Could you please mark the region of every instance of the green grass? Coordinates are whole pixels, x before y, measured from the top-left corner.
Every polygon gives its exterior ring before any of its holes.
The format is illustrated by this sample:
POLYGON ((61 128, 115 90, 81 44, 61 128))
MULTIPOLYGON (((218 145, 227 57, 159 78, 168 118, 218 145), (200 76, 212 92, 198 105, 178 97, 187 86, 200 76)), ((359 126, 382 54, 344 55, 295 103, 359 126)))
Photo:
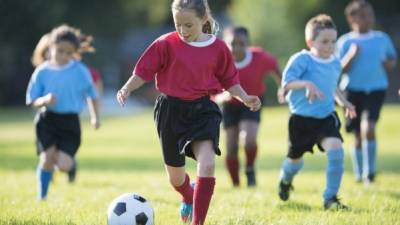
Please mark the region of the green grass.
MULTIPOLYGON (((79 170, 77 184, 69 185, 64 174, 58 172, 46 202, 37 202, 36 195, 35 170, 37 159, 34 146, 33 113, 19 110, 7 110, 1 109, 0 117, 0 225, 97 225, 106 224, 106 208, 113 198, 125 192, 137 192, 151 201, 155 211, 157 225, 171 225, 180 224, 178 217, 179 197, 169 185, 163 166, 160 149, 150 111, 138 115, 104 118, 101 130, 95 131, 88 126, 88 120, 83 118, 83 143, 78 154, 79 170)), ((286 153, 287 122, 288 114, 286 107, 264 109, 259 141, 260 151, 257 167, 259 186, 251 190, 243 186, 238 189, 232 189, 221 157, 217 158, 217 184, 206 224, 213 225, 319 224, 400 224, 400 150, 399 106, 385 106, 378 128, 379 143, 378 164, 379 173, 377 182, 368 188, 354 182, 352 174, 348 149, 352 142, 350 135, 345 135, 346 158, 344 179, 339 195, 352 209, 347 212, 326 212, 322 210, 322 194, 325 183, 325 155, 317 152, 313 155, 306 154, 304 170, 294 179, 295 191, 288 202, 281 202, 277 196, 279 168, 286 153)), ((187 167, 193 179, 195 172, 195 163, 189 159, 187 167)), ((242 181, 246 178, 241 170, 242 181)))

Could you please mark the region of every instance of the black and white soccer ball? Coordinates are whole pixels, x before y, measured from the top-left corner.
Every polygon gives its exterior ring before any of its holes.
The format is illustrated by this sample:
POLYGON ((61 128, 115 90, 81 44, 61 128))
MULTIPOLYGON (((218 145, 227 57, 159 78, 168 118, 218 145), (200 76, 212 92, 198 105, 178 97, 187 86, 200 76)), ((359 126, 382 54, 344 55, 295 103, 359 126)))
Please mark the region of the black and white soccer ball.
POLYGON ((154 211, 149 201, 137 194, 133 193, 126 193, 114 199, 111 203, 108 208, 108 225, 154 225, 154 211))

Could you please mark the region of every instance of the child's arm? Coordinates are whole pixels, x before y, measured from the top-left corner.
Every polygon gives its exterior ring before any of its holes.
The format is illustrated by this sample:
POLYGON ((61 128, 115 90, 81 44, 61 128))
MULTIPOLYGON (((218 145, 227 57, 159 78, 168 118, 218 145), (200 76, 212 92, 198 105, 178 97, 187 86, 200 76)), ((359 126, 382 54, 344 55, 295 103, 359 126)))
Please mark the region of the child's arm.
POLYGON ((396 67, 397 61, 396 59, 388 59, 390 58, 386 59, 383 63, 384 67, 386 71, 386 72, 390 72, 392 70, 396 67))
POLYGON ((47 106, 55 104, 56 100, 56 98, 54 94, 50 93, 46 95, 38 98, 32 102, 31 106, 38 108, 45 106, 47 106))
POLYGON ((341 58, 341 63, 343 72, 347 72, 350 69, 352 62, 357 54, 358 54, 359 50, 359 46, 355 44, 351 44, 350 48, 349 49, 342 59, 341 58))
POLYGON ((348 101, 346 99, 342 94, 339 89, 337 89, 335 95, 336 103, 337 101, 338 105, 344 108, 345 108, 346 112, 345 111, 345 116, 350 118, 352 119, 356 117, 357 117, 356 110, 355 112, 355 107, 348 101))
POLYGON ((234 85, 227 90, 232 96, 242 101, 246 106, 250 108, 251 111, 255 111, 259 110, 261 106, 261 102, 259 98, 257 96, 249 95, 245 92, 239 84, 235 84, 237 85, 234 85))
POLYGON ((306 94, 308 99, 310 103, 311 104, 315 98, 323 99, 323 94, 312 82, 303 80, 294 80, 292 81, 291 81, 284 86, 284 92, 288 92, 290 90, 302 89, 306 89, 306 94))
POLYGON ((117 100, 121 106, 124 106, 125 104, 126 99, 127 99, 131 92, 137 89, 142 86, 145 82, 142 78, 137 75, 134 75, 129 78, 129 79, 125 84, 117 93, 117 100))
POLYGON ((91 120, 90 118, 90 121, 92 126, 96 129, 100 128, 99 110, 99 100, 97 99, 93 99, 89 97, 87 99, 88 108, 91 120))
POLYGON ((277 69, 275 69, 271 75, 275 82, 278 88, 277 93, 277 98, 279 103, 281 104, 285 103, 285 94, 286 94, 284 90, 283 89, 280 84, 281 84, 282 74, 278 67, 277 69))

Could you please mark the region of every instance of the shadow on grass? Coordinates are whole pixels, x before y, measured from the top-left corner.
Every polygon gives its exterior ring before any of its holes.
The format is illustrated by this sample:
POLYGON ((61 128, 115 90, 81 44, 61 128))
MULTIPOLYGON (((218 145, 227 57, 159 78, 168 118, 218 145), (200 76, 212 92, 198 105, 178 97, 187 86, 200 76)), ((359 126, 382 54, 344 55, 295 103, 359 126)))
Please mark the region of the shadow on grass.
POLYGON ((13 218, 13 219, 5 221, 6 220, 0 219, 0 224, 3 225, 41 225, 58 225, 56 224, 65 225, 78 225, 78 224, 70 222, 58 222, 48 221, 32 220, 34 219, 30 220, 17 219, 13 218))
POLYGON ((292 211, 302 211, 304 212, 313 210, 312 209, 312 207, 302 202, 294 201, 290 200, 292 201, 283 202, 277 205, 277 207, 279 210, 292 211))

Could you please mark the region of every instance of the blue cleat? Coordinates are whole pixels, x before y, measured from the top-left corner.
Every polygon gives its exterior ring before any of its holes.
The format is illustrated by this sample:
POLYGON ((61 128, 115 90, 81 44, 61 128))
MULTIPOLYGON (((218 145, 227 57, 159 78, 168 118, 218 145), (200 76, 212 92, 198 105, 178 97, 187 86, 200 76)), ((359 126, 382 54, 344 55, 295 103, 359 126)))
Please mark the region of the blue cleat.
POLYGON ((185 223, 190 223, 192 219, 192 213, 193 205, 182 202, 181 204, 180 211, 181 221, 185 223))

